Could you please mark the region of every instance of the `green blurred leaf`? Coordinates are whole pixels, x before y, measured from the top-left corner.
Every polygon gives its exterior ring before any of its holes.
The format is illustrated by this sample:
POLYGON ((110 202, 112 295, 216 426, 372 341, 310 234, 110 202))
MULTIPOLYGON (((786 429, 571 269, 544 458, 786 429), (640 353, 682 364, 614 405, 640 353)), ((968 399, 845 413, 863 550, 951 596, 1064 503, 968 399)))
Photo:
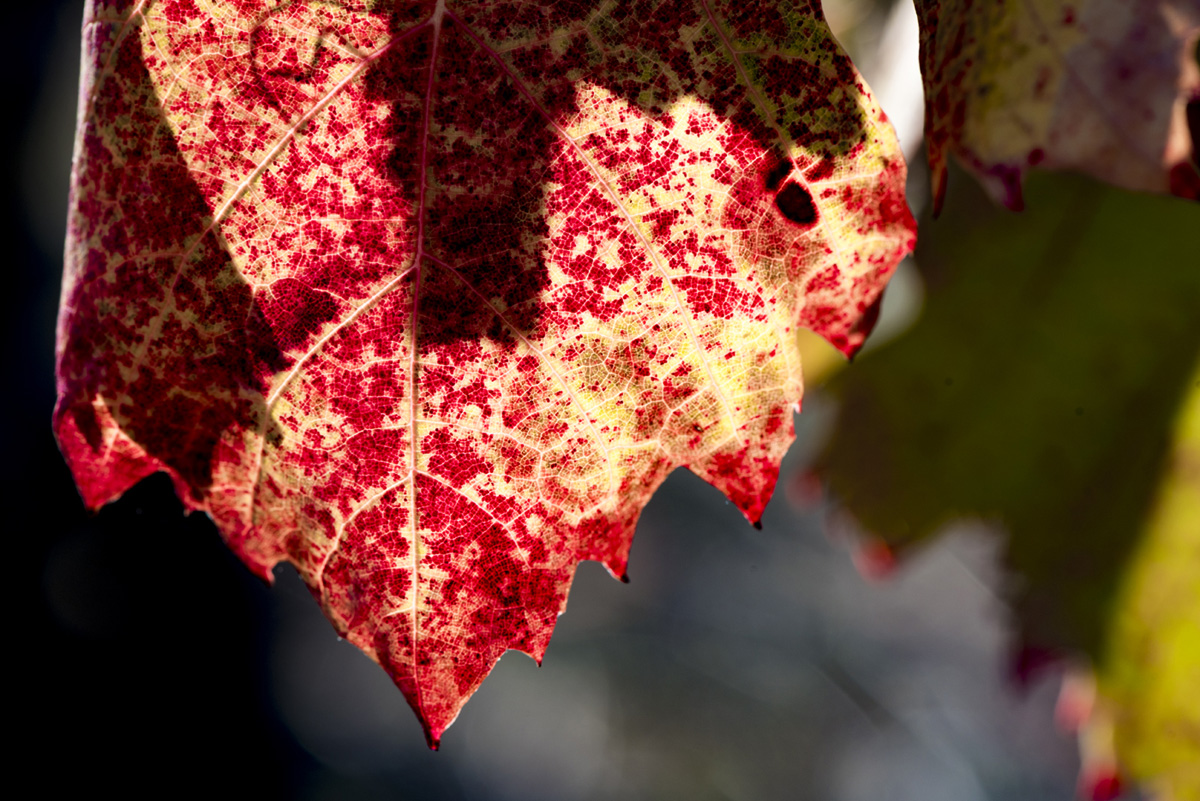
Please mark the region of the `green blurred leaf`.
POLYGON ((1175 426, 1175 439, 1168 470, 1134 556, 1130 562, 1112 622, 1108 648, 1099 670, 1101 726, 1111 726, 1117 759, 1135 776, 1145 777, 1161 789, 1160 796, 1181 801, 1200 801, 1200 368, 1193 374, 1193 386, 1175 426))
POLYGON ((1100 702, 1087 737, 1101 737, 1132 777, 1147 781, 1169 799, 1200 799, 1200 499, 1200 270, 1195 233, 1200 230, 1200 206, 1108 189, 1078 177, 1039 175, 1028 183, 1028 210, 1018 216, 996 209, 966 180, 953 189, 961 201, 937 222, 925 221, 917 260, 928 285, 925 313, 912 330, 833 379, 829 388, 841 401, 840 422, 816 469, 829 487, 866 527, 896 548, 909 547, 963 516, 995 520, 1010 533, 1005 557, 1016 578, 1012 599, 1025 645, 1057 651, 1082 651, 1099 666, 1100 702))
POLYGON ((1013 598, 1026 644, 1058 650, 1079 649, 1097 658, 1101 652, 1115 595, 1165 469, 1173 420, 1188 386, 1200 346, 1200 269, 1193 232, 1200 231, 1200 206, 1160 197, 1134 195, 1071 176, 1034 175, 1027 185, 1028 211, 1015 215, 993 207, 970 181, 957 178, 956 203, 938 221, 925 221, 917 260, 928 285, 925 313, 909 333, 871 353, 830 383, 841 402, 841 421, 816 469, 831 490, 866 527, 900 549, 925 538, 956 517, 995 519, 1008 530, 1007 561, 1020 580, 1013 598))

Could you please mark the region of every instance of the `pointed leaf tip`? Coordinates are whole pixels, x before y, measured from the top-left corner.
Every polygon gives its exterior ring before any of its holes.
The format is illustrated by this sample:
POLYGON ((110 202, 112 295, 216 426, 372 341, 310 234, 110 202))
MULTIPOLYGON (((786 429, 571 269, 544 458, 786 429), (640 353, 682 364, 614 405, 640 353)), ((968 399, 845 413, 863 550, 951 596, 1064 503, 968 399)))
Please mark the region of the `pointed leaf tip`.
POLYGON ((218 25, 188 0, 139 4, 140 24, 128 26, 106 7, 84 26, 88 106, 80 119, 60 320, 59 410, 96 409, 90 420, 59 413, 55 427, 84 498, 105 501, 151 469, 169 472, 187 506, 208 512, 241 559, 260 570, 284 560, 294 564, 337 630, 384 666, 421 718, 431 748, 506 649, 544 651, 579 560, 597 559, 621 574, 640 510, 673 468, 688 464, 757 521, 774 485, 803 385, 792 330, 804 324, 844 349, 857 349, 870 327, 863 319, 915 234, 904 199, 905 168, 894 134, 816 10, 776 1, 787 22, 766 36, 737 3, 561 3, 545 14, 515 14, 503 0, 462 5, 424 4, 425 18, 403 19, 388 3, 225 3, 218 25), (643 64, 672 65, 647 81, 643 64))

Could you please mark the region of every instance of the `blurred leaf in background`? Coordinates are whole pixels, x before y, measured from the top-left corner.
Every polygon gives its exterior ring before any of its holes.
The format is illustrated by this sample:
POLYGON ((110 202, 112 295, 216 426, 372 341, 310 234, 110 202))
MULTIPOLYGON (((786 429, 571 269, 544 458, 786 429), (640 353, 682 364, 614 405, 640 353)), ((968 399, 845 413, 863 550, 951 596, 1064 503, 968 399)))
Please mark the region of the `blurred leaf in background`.
MULTIPOLYGON (((840 401, 840 420, 815 470, 865 528, 900 550, 926 539, 958 517, 998 521, 1009 534, 1005 560, 1015 578, 1011 593, 1023 643, 1018 669, 1030 668, 1042 653, 1083 653, 1112 673, 1103 682, 1117 707, 1115 736, 1135 777, 1152 778, 1170 761, 1163 749, 1188 749, 1184 760, 1200 763, 1200 740, 1184 709, 1196 700, 1162 695, 1199 686, 1194 641, 1200 622, 1197 606, 1162 600, 1172 592, 1195 598, 1199 516, 1189 500, 1196 492, 1195 449, 1171 441, 1189 429, 1181 413, 1200 353, 1200 280, 1194 232, 1200 231, 1200 205, 1110 189, 1080 177, 1034 175, 1026 186, 1027 210, 1018 216, 992 206, 973 182, 958 175, 943 219, 924 221, 916 259, 927 288, 924 315, 908 333, 867 355, 832 381, 829 389, 840 401), (1152 722, 1169 718, 1191 733, 1168 734, 1152 722), (1152 747, 1138 737, 1165 738, 1152 747)), ((1174 797, 1191 799, 1200 788, 1179 786, 1174 797)))
POLYGON ((1153 509, 1144 526, 1113 612, 1107 649, 1099 666, 1100 706, 1091 727, 1103 735, 1111 730, 1116 757, 1135 776, 1146 777, 1161 797, 1189 801, 1200 799, 1200 561, 1200 371, 1195 370, 1186 402, 1174 422, 1172 452, 1153 509))

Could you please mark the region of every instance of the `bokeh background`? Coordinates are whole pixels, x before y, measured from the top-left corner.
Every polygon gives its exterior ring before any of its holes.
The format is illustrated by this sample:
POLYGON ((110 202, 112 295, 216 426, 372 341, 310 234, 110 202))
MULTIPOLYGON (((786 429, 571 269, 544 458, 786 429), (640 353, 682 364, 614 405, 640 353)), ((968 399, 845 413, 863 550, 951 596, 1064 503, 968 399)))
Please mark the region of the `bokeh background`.
MULTIPOLYGON (((209 519, 184 515, 164 476, 154 476, 93 517, 85 512, 51 435, 54 333, 77 85, 81 0, 45 0, 6 8, 10 33, 0 55, 10 118, 4 127, 4 244, 11 264, 2 297, 4 458, 0 460, 8 547, 9 655, 17 676, 9 685, 8 727, 20 743, 12 762, 48 796, 110 789, 132 797, 201 793, 324 801, 347 799, 828 799, 832 801, 1051 801, 1074 797, 1079 760, 1075 737, 1055 724, 1055 703, 1069 658, 1017 679, 1012 662, 1020 637, 1010 603, 1022 580, 1005 569, 1006 534, 997 523, 967 518, 910 551, 895 569, 834 500, 816 491, 809 473, 840 415, 836 394, 812 386, 797 421, 798 436, 759 532, 718 493, 685 471, 676 472, 645 509, 631 556, 629 586, 613 581, 598 564, 584 563, 541 669, 522 654, 508 653, 445 737, 441 753, 428 752, 416 720, 382 670, 335 635, 291 568, 279 569, 273 589, 260 584, 222 545, 209 519)), ((913 164, 910 202, 920 216, 925 204, 915 20, 909 7, 844 0, 827 4, 831 20, 891 115, 913 164)), ((925 280, 911 261, 896 278, 871 349, 900 336, 922 316, 925 280)), ((813 370, 829 357, 817 348, 813 370)))

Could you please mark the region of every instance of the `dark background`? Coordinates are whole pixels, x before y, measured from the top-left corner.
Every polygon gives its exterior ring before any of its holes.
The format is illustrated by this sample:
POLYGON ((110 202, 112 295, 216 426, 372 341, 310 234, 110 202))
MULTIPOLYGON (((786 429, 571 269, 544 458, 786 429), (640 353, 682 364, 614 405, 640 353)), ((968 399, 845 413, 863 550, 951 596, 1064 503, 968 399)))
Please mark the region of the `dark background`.
POLYGON ((13 4, 2 73, 12 116, 4 127, 3 224, 11 277, 3 298, 3 419, 8 422, 1 470, 9 541, 9 660, 16 663, 7 719, 19 745, 12 762, 48 797, 110 789, 128 797, 223 793, 262 798, 577 798, 1034 800, 1071 798, 1077 765, 1074 742, 1051 722, 1058 673, 1019 691, 1007 680, 1008 614, 1000 600, 995 535, 976 525, 919 554, 889 582, 868 583, 856 572, 850 540, 834 536, 828 508, 806 508, 798 471, 812 455, 834 411, 813 392, 763 532, 755 532, 716 492, 682 471, 664 486, 643 517, 631 562, 632 586, 619 585, 594 564, 584 564, 542 669, 520 654, 507 655, 433 755, 402 698, 379 669, 335 636, 291 570, 280 570, 275 589, 264 587, 225 549, 207 517, 184 516, 164 476, 154 476, 96 515, 86 514, 51 435, 54 333, 74 110, 81 1, 13 4))
POLYGON ((10 704, 17 716, 11 727, 26 755, 42 768, 35 779, 45 796, 103 788, 141 793, 184 787, 200 792, 237 787, 264 797, 289 796, 310 761, 277 721, 264 695, 269 594, 222 545, 206 517, 184 517, 167 481, 157 475, 96 516, 86 514, 52 436, 54 331, 73 131, 81 1, 16 4, 10 10, 12 42, 1 50, 10 115, 4 128, 3 226, 12 282, 3 295, 4 390, 0 395, 7 432, 2 464, 8 537, 16 581, 8 583, 14 633, 9 657, 18 663, 10 704))

